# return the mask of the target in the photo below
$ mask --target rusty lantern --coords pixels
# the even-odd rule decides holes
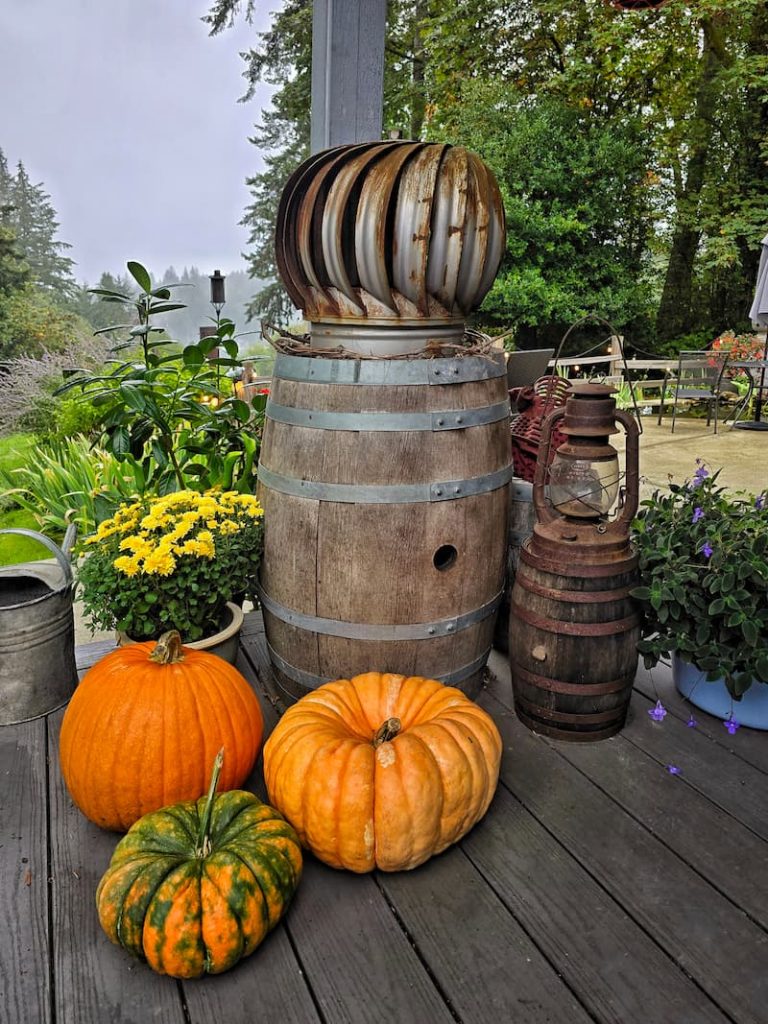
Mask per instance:
[[[637,558],[630,545],[629,526],[637,511],[639,495],[639,428],[633,416],[616,409],[612,389],[600,384],[576,383],[564,406],[551,413],[544,422],[533,487],[533,501],[537,520],[531,537],[523,547],[511,601],[509,648],[516,709],[521,720],[531,729],[566,740],[594,740],[615,734],[624,724],[637,665],[640,616],[630,592],[637,583]],[[620,491],[618,454],[608,439],[619,431],[618,422],[626,433],[626,482],[623,507],[611,518]],[[549,452],[554,426],[566,437],[550,463]]]

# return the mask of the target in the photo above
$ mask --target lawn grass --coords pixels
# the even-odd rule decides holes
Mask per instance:
[[[13,535],[0,535],[0,566],[49,557],[46,549],[36,542],[30,539]],[[32,435],[17,434],[4,438],[0,438],[0,468],[7,471],[25,464],[31,455],[35,440]],[[21,527],[38,531],[38,525],[33,515],[0,500],[0,529],[15,528]]]

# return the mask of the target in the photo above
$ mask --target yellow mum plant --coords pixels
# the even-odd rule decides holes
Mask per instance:
[[[227,602],[251,589],[261,553],[263,514],[257,498],[232,491],[211,490],[206,492],[182,491],[121,505],[112,518],[105,520],[81,547],[85,558],[78,573],[84,606],[91,628],[122,630],[135,640],[155,639],[168,629],[178,629],[185,641],[194,641],[215,633],[222,627]]]

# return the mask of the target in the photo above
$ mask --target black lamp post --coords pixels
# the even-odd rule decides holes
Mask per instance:
[[[210,300],[216,313],[217,327],[219,321],[222,309],[226,302],[225,289],[225,278],[217,268],[210,277]]]
[[[218,334],[220,325],[221,311],[226,302],[225,287],[225,276],[221,274],[220,270],[216,269],[213,274],[209,276],[210,284],[210,301],[215,311],[216,321],[216,328],[214,333]],[[213,357],[217,359],[220,353],[218,347],[209,354],[209,358]],[[217,387],[220,379],[220,368],[217,363],[216,369]]]

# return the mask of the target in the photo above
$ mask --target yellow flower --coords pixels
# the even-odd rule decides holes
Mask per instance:
[[[145,573],[166,576],[171,575],[177,565],[175,559],[170,551],[161,551],[158,549],[148,555],[144,560],[143,569]]]
[[[138,572],[140,567],[138,558],[135,556],[121,556],[114,560],[113,565],[118,571],[130,577],[135,576]]]

